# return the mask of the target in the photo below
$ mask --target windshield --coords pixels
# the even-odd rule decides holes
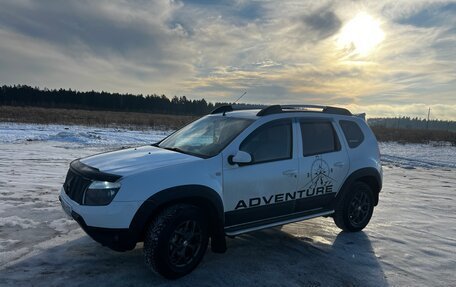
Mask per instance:
[[[198,156],[205,157],[211,157],[219,153],[224,148],[239,134],[254,121],[250,119],[233,118],[224,116],[206,116],[186,126],[162,141],[158,146],[162,148],[173,150]]]

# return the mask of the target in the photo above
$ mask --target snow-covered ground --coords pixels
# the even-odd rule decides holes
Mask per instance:
[[[177,281],[170,282],[147,270],[143,263],[141,243],[132,252],[118,253],[101,246],[86,236],[76,223],[65,216],[56,198],[69,164],[72,159],[125,146],[147,144],[156,141],[170,132],[162,131],[137,131],[69,126],[0,123],[0,286],[78,286],[82,285],[115,286],[166,286],[171,284],[181,286],[262,286],[266,285],[281,286],[456,286],[456,147],[432,145],[405,145],[384,142],[380,146],[384,163],[384,186],[379,204],[369,225],[363,232],[353,234],[341,233],[328,217],[287,225],[282,228],[256,232],[228,240],[228,252],[222,255],[208,251],[201,265],[191,274]]]

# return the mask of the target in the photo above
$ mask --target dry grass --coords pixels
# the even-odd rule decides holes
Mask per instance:
[[[49,124],[81,125],[107,127],[147,128],[160,129],[177,129],[198,118],[194,116],[171,115],[129,112],[96,111],[86,110],[65,109],[51,108],[26,107],[0,106],[0,122],[19,122],[26,123]]]
[[[449,142],[453,145],[456,145],[456,132],[437,130],[409,129],[405,129],[389,128],[379,126],[371,127],[376,136],[379,141],[394,141],[404,143],[418,143],[441,142]]]
[[[15,122],[47,124],[84,125],[89,126],[112,127],[122,127],[138,129],[144,128],[161,129],[177,129],[198,118],[197,116],[170,115],[130,112],[97,111],[87,110],[28,107],[0,106],[0,122]],[[407,143],[423,143],[445,141],[456,145],[456,133],[448,131],[430,130],[402,129],[390,128],[375,126],[371,128],[379,141],[393,141]]]

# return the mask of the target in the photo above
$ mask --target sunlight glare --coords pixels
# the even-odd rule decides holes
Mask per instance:
[[[372,52],[376,47],[384,38],[384,33],[380,26],[380,22],[369,15],[365,13],[359,13],[342,28],[337,41],[339,48],[350,51],[350,53],[359,54],[357,55],[365,56]]]

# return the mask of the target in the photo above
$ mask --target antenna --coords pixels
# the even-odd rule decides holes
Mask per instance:
[[[234,103],[234,104],[238,102],[247,92],[246,90]]]
[[[431,108],[429,106],[428,112],[426,125],[426,129],[429,129],[429,121]]]

